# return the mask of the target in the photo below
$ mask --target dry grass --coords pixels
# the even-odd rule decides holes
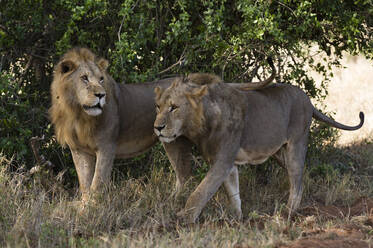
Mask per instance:
[[[175,213],[182,208],[188,195],[198,182],[196,178],[190,181],[180,199],[175,200],[171,198],[174,182],[174,174],[166,171],[163,166],[155,165],[149,176],[136,179],[120,180],[109,187],[108,192],[82,212],[78,211],[78,197],[75,190],[65,190],[63,184],[51,173],[41,171],[39,175],[30,175],[26,172],[10,172],[8,168],[10,163],[3,155],[0,160],[0,246],[11,247],[237,247],[280,247],[314,237],[323,240],[344,240],[348,235],[342,236],[347,232],[359,233],[357,241],[365,243],[371,239],[373,222],[370,225],[370,205],[352,215],[349,207],[363,197],[373,197],[373,188],[370,171],[373,160],[365,156],[368,150],[372,151],[369,143],[363,143],[358,146],[347,148],[326,148],[320,157],[313,158],[311,164],[305,174],[305,189],[302,203],[303,209],[289,223],[283,212],[288,194],[288,184],[286,172],[270,161],[266,166],[241,167],[240,172],[240,184],[244,219],[241,223],[232,219],[224,191],[219,192],[209,203],[203,212],[197,225],[190,227],[180,225]],[[328,205],[333,205],[330,211]]]

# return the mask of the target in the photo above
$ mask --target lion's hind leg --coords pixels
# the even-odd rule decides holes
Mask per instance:
[[[307,150],[307,137],[304,138],[295,143],[289,142],[286,146],[285,162],[289,177],[290,185],[290,192],[288,201],[289,215],[290,216],[292,212],[298,208],[300,204],[302,196],[303,188],[302,182],[303,178],[303,172],[306,152]]]
[[[224,186],[226,190],[230,200],[230,202],[234,210],[234,212],[238,220],[239,218],[239,221],[242,217],[241,202],[239,188],[239,179],[238,170],[237,166],[234,166],[231,171],[231,172],[227,178],[224,182]]]
[[[273,156],[281,168],[286,169],[286,144],[282,146]]]

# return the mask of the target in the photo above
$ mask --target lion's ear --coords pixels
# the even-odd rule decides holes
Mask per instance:
[[[176,79],[178,80],[173,81],[170,87],[169,88],[169,89],[173,89],[174,88],[178,85],[180,84],[180,79]]]
[[[187,99],[194,109],[198,109],[198,106],[192,94],[188,93],[185,94],[185,95]]]
[[[99,59],[97,64],[102,71],[105,71],[107,68],[109,64],[109,63],[106,59],[102,58]]]
[[[76,69],[76,64],[70,60],[65,60],[60,63],[59,68],[60,72],[63,74],[73,71]]]
[[[164,89],[158,86],[154,88],[154,91],[156,95],[156,99],[159,99],[161,95],[164,91]]]
[[[196,109],[198,108],[198,104],[203,96],[207,94],[208,90],[208,89],[207,85],[205,85],[200,88],[196,90],[191,93],[185,93],[185,95],[192,106],[192,107]]]
[[[208,89],[207,85],[203,85],[201,88],[196,90],[192,93],[193,97],[197,98],[201,98],[202,97],[208,93]]]

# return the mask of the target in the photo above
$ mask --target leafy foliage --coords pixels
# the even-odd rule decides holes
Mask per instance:
[[[4,153],[11,156],[14,154],[17,160],[24,157],[32,161],[32,155],[30,158],[28,140],[34,132],[35,133],[48,131],[48,122],[44,112],[41,108],[35,107],[40,99],[46,99],[47,97],[44,91],[44,94],[38,91],[31,91],[27,84],[23,84],[18,82],[6,74],[0,76],[0,127],[1,133],[0,146]]]
[[[87,46],[98,54],[111,60],[110,72],[117,81],[135,83],[156,79],[168,74],[188,73],[197,71],[214,72],[220,75],[227,81],[249,81],[256,77],[263,77],[263,67],[267,56],[274,57],[280,73],[277,80],[298,85],[304,89],[310,96],[319,98],[326,94],[324,87],[332,75],[330,69],[332,65],[338,65],[343,53],[362,53],[371,58],[373,54],[373,4],[371,0],[344,1],[340,0],[311,0],[307,1],[279,0],[266,1],[242,0],[227,1],[223,0],[203,1],[181,0],[176,1],[162,0],[147,1],[143,0],[87,0],[83,1],[71,0],[31,0],[11,0],[4,4],[0,4],[0,105],[0,150],[11,157],[15,152],[17,159],[31,163],[31,152],[28,148],[28,139],[33,136],[45,134],[48,145],[42,149],[55,149],[55,145],[45,111],[49,105],[48,93],[53,65],[68,48],[75,46]],[[310,69],[315,69],[324,76],[323,86],[317,88],[314,81],[306,72]],[[325,60],[322,64],[314,59],[314,54],[325,54]],[[57,153],[53,153],[57,162],[65,159],[58,158]]]

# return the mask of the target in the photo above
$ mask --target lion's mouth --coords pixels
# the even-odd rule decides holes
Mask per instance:
[[[162,134],[161,134],[158,136],[160,141],[164,142],[169,143],[173,141],[177,138],[177,135],[175,134],[171,136],[165,136]]]
[[[160,134],[159,137],[168,138],[175,138],[178,136],[175,134],[171,136],[165,136],[162,134]]]
[[[98,104],[92,106],[84,105],[83,106],[84,110],[89,110],[96,109],[97,108],[102,110],[102,105],[101,107],[100,103],[96,103]]]
[[[100,103],[96,103],[98,104],[91,106],[87,105],[83,105],[83,108],[86,113],[91,116],[96,116],[100,115],[103,111],[102,105]]]

